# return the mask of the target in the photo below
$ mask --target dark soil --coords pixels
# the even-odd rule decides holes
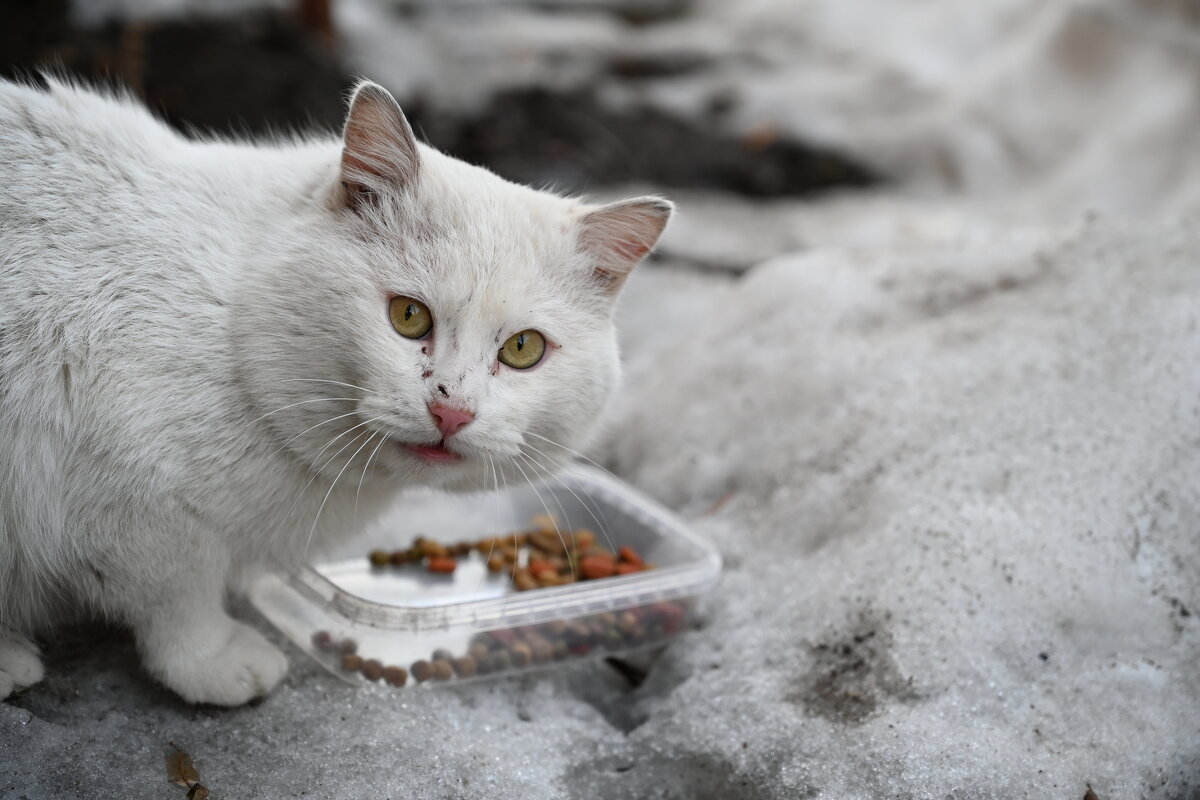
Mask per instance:
[[[10,0],[0,8],[0,75],[17,76],[50,66],[90,80],[127,85],[173,126],[184,130],[257,135],[302,130],[339,130],[344,112],[344,97],[354,78],[339,57],[325,2],[298,2],[297,13],[266,11],[230,16],[139,22],[112,20],[98,30],[78,30],[69,23],[66,0]],[[835,150],[785,138],[768,129],[740,137],[728,135],[717,121],[738,98],[721,98],[703,119],[680,118],[650,107],[618,107],[602,102],[591,88],[557,91],[527,86],[496,94],[483,109],[455,116],[418,97],[399,97],[415,129],[437,148],[518,182],[576,192],[609,185],[640,181],[665,187],[713,188],[759,197],[808,194],[831,189],[868,186],[880,180],[874,173]],[[604,80],[629,83],[704,67],[664,52],[661,58],[613,58]],[[663,17],[686,12],[687,3],[661,2]],[[612,13],[628,16],[619,3]],[[653,15],[637,24],[654,24]]]

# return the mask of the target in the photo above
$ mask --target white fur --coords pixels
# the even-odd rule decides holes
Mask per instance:
[[[597,279],[595,247],[581,246],[581,231],[603,210],[520,186],[421,146],[416,174],[381,191],[376,202],[354,211],[345,204],[340,141],[333,138],[264,145],[183,139],[131,102],[52,80],[47,91],[0,81],[0,666],[0,697],[41,677],[36,648],[25,638],[70,614],[98,615],[133,627],[145,667],[188,701],[238,705],[273,688],[287,668],[281,652],[224,611],[225,596],[240,575],[271,558],[288,562],[368,519],[399,487],[418,484],[458,489],[493,485],[493,467],[510,483],[533,470],[529,457],[549,468],[567,454],[539,437],[580,449],[619,380],[611,310],[615,288]],[[396,443],[436,443],[440,435],[426,405],[446,395],[478,416],[445,445],[465,456],[459,463],[427,465]],[[422,299],[434,313],[434,334],[425,342],[403,339],[390,326],[386,304],[391,293]],[[518,372],[496,361],[505,338],[528,327],[538,329],[555,345],[537,368]],[[670,207],[651,198],[644,226],[629,237],[653,245]]]

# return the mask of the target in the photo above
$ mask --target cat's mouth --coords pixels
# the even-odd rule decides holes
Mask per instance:
[[[445,439],[433,445],[400,443],[400,447],[407,452],[428,463],[449,463],[458,461],[462,459],[462,455],[444,448]]]

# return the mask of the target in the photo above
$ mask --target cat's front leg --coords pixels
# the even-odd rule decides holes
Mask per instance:
[[[230,617],[223,607],[223,581],[200,570],[194,570],[179,577],[152,605],[133,616],[133,626],[144,665],[152,675],[188,702],[235,706],[266,694],[280,681],[287,669],[287,661],[282,653],[253,628]]]

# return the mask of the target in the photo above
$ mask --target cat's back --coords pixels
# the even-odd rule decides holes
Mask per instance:
[[[178,145],[179,138],[143,108],[127,98],[53,80],[44,88],[0,80],[0,187],[0,222],[7,233],[18,229],[18,225],[53,226],[60,232],[71,227],[82,229],[95,222],[78,215],[108,211],[115,214],[125,205],[142,205],[145,190],[154,188],[155,178]]]
[[[220,190],[221,158],[203,158],[207,151],[175,133],[131,99],[52,79],[44,89],[0,80],[0,400],[12,426],[25,416],[80,416],[92,405],[110,415],[146,413],[129,399],[136,394],[154,401],[155,380],[176,371],[221,368],[220,333],[226,319],[221,299],[231,237],[220,225],[233,214],[212,199]],[[116,430],[125,425],[108,418],[106,427]],[[195,381],[211,381],[211,375],[196,374]]]

